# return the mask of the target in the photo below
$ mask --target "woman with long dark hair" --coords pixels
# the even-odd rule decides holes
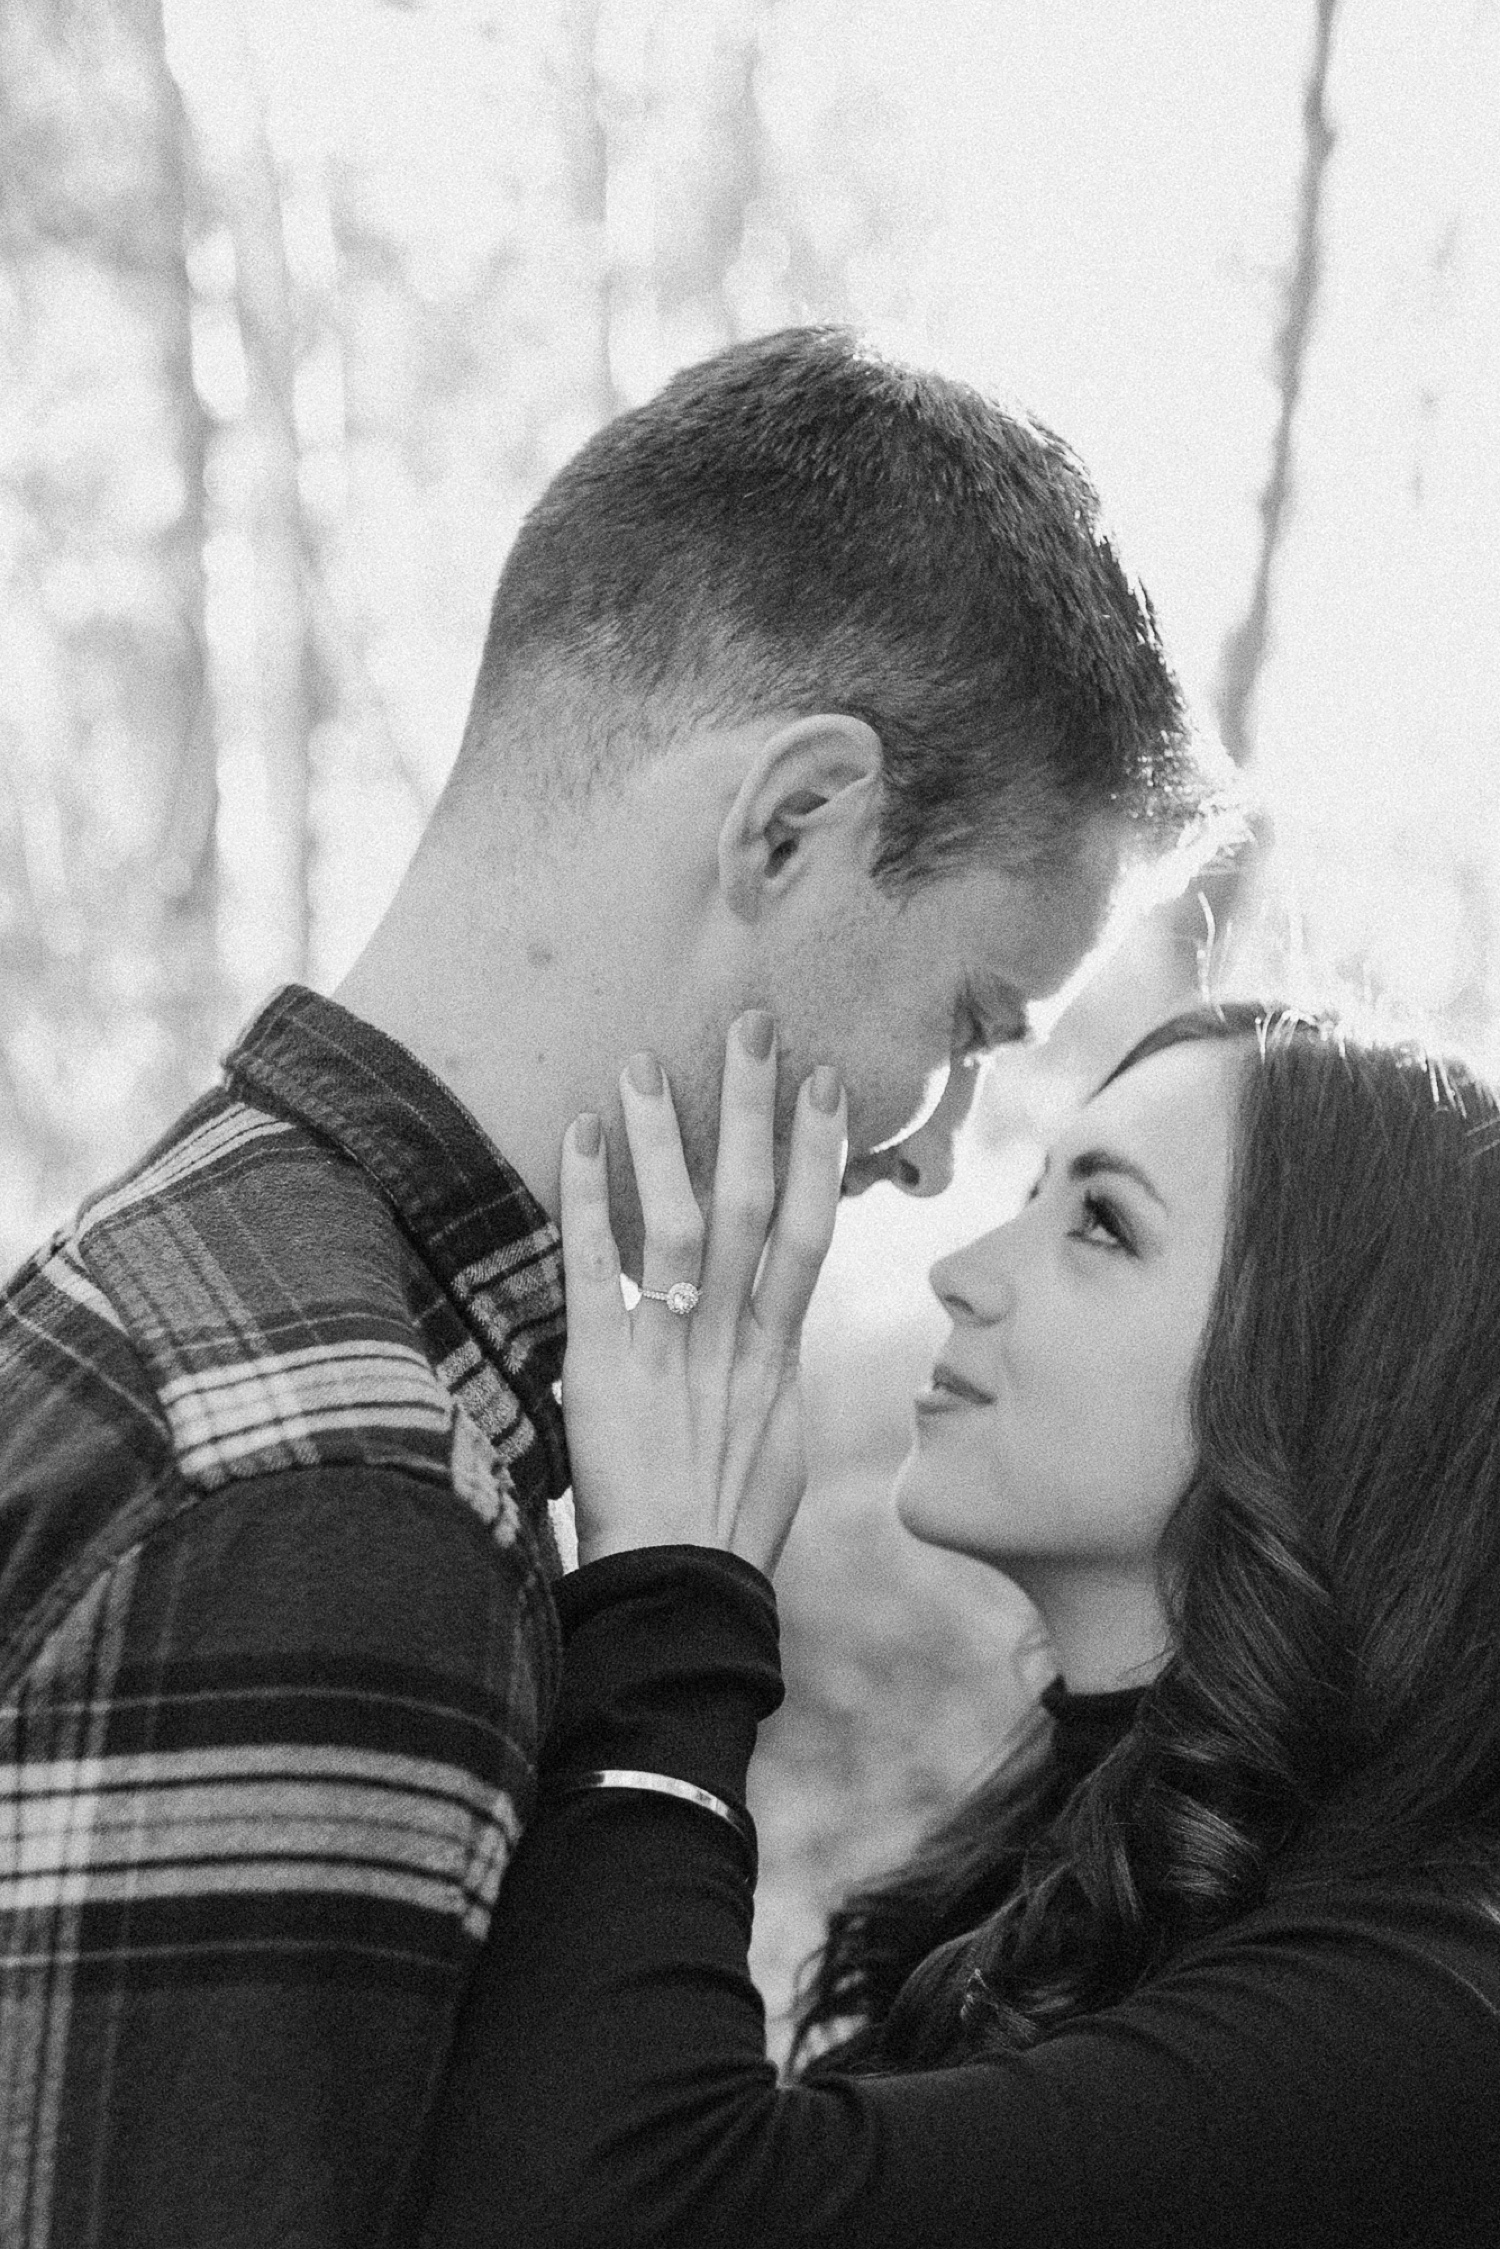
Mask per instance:
[[[909,1529],[1005,1569],[1042,1611],[1061,1672],[999,1767],[900,1868],[840,1909],[804,1994],[793,2078],[777,2085],[746,1965],[755,1846],[742,1795],[756,1723],[780,1698],[770,1571],[801,1491],[795,1341],[831,1226],[841,1158],[836,1088],[803,1089],[788,1178],[767,1246],[771,1095],[731,1053],[713,1217],[701,1269],[670,1101],[624,1100],[647,1233],[647,1297],[621,1310],[601,1160],[574,1128],[563,1163],[570,1341],[565,1390],[584,1566],[562,1588],[567,1682],[540,1805],[514,1866],[457,2063],[465,2122],[446,2154],[428,2237],[434,2243],[873,2248],[1500,2243],[1500,1104],[1468,1069],[1280,1009],[1241,1006],[1184,1015],[1146,1037],[1062,1133],[1025,1210],[933,1271],[953,1323],[897,1493]]]

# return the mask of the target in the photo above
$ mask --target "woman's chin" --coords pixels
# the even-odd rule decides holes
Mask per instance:
[[[922,1465],[915,1439],[896,1472],[892,1488],[892,1496],[895,1514],[904,1528],[918,1536],[923,1535],[914,1516],[920,1518],[921,1508]]]
[[[943,1493],[940,1480],[931,1477],[918,1444],[914,1444],[897,1472],[893,1488],[894,1511],[898,1520],[909,1535],[924,1543],[944,1547],[952,1545],[952,1526],[944,1523]]]

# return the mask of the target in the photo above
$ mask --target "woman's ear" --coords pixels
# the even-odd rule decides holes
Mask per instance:
[[[867,872],[875,835],[881,768],[881,744],[873,728],[853,715],[833,713],[802,717],[776,730],[756,750],[719,832],[718,851],[721,892],[734,914],[749,922],[805,876],[815,858],[835,856],[844,866]]]

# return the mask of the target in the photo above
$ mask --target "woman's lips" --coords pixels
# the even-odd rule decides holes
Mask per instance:
[[[918,1413],[933,1413],[958,1409],[965,1406],[985,1406],[994,1402],[993,1396],[948,1366],[940,1363],[933,1372],[929,1385],[917,1394],[915,1403]]]

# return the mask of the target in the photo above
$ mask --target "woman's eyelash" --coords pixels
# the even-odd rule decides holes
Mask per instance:
[[[1095,1189],[1083,1194],[1081,1224],[1072,1230],[1076,1238],[1085,1239],[1093,1228],[1101,1229],[1116,1247],[1133,1252],[1134,1241],[1128,1224],[1114,1203]],[[1035,1201],[1041,1191],[1044,1180],[1039,1176],[1030,1189],[1026,1199],[1028,1203]]]
[[[1128,1227],[1110,1200],[1091,1190],[1083,1195],[1082,1206],[1084,1223],[1077,1231],[1084,1237],[1095,1226],[1108,1235],[1115,1246],[1129,1251],[1133,1246]]]

